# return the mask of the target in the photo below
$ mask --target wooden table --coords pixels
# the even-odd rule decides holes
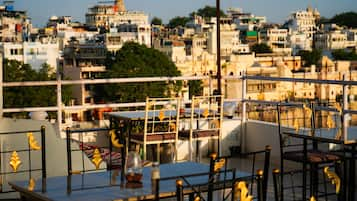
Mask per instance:
[[[27,200],[46,201],[52,200],[65,201],[83,200],[90,201],[133,200],[151,199],[154,198],[154,193],[152,189],[150,172],[151,168],[146,166],[143,170],[143,186],[140,188],[126,188],[120,180],[120,171],[110,171],[90,173],[81,175],[63,176],[43,179],[36,181],[33,191],[29,190],[29,181],[9,182],[10,186],[15,190],[19,192],[21,196]],[[185,162],[181,163],[176,163],[159,165],[161,178],[171,178],[164,180],[160,180],[160,189],[159,194],[160,198],[175,196],[176,190],[176,179],[184,175],[189,175],[199,173],[207,173],[209,170],[209,166],[205,164],[190,162]],[[190,183],[194,185],[206,184],[208,180],[208,175],[190,178]],[[236,172],[236,178],[250,177],[250,173],[240,172]]]

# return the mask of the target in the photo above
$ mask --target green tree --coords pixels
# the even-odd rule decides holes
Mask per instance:
[[[162,19],[157,17],[153,17],[152,21],[151,19],[151,24],[154,25],[162,25]]]
[[[342,49],[338,49],[340,50],[336,50],[332,52],[332,54],[335,60],[357,60],[357,54],[353,51],[348,52]]]
[[[304,63],[304,67],[305,66],[317,65],[322,56],[322,51],[318,49],[313,49],[312,51],[302,50],[298,52],[298,56],[302,56],[301,57]]]
[[[175,65],[166,55],[155,49],[146,47],[145,45],[141,45],[133,42],[129,42],[124,44],[124,45],[118,52],[108,55],[107,70],[105,74],[105,78],[125,78],[163,76],[180,76],[181,74],[177,69]],[[124,83],[109,85],[96,85],[94,88],[96,101],[100,100],[108,102],[130,102],[145,101],[146,97],[167,97],[175,95],[181,88],[181,82],[173,82],[169,83],[163,82],[147,82],[143,83],[136,83],[122,84]]]
[[[344,13],[338,14],[331,18],[329,22],[337,24],[341,26],[346,26],[350,28],[357,28],[357,13],[355,12],[346,12]]]
[[[56,86],[31,86],[27,87],[8,87],[4,89],[4,108],[25,107],[43,107],[52,106],[56,105],[57,101],[56,97]],[[4,81],[7,82],[35,81],[48,81],[56,79],[56,75],[51,67],[47,64],[43,64],[39,71],[32,69],[30,65],[21,63],[21,62],[14,60],[9,60],[5,59],[3,63],[4,69]],[[62,101],[66,103],[71,99],[69,87],[63,87],[62,92]]]
[[[193,95],[196,96],[202,96],[203,94],[203,85],[202,87],[203,82],[200,80],[191,80],[188,82],[189,88],[189,96],[191,99]]]
[[[272,50],[267,44],[263,43],[257,43],[252,46],[252,51],[256,53],[272,53]]]
[[[216,7],[212,7],[207,5],[203,8],[201,8],[196,11],[198,12],[192,12],[190,15],[190,17],[193,17],[195,15],[201,16],[205,18],[217,17],[216,16]],[[220,11],[220,16],[224,17],[225,16],[227,15],[221,10]]]
[[[186,23],[190,21],[190,18],[186,17],[183,17],[177,16],[171,19],[170,20],[168,25],[170,28],[174,28],[180,26],[184,27],[186,24]]]

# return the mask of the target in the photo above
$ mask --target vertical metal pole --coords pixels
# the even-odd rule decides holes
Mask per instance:
[[[57,72],[57,118],[58,128],[60,132],[62,128],[62,98],[61,81],[61,75],[58,69]]]
[[[4,99],[3,92],[3,59],[1,55],[0,56],[0,121],[3,117],[3,103]]]
[[[257,188],[258,196],[257,201],[264,201],[264,196],[262,195],[266,194],[266,189],[263,189],[263,176],[264,172],[261,170],[257,170],[257,179],[256,177],[257,183]]]
[[[242,118],[241,129],[241,133],[240,142],[241,150],[244,154],[245,150],[245,136],[247,116],[247,104],[244,100],[246,99],[246,93],[247,79],[245,77],[245,72],[243,72],[242,79],[242,95],[241,100],[243,100],[242,103]]]
[[[341,124],[343,131],[342,129],[343,138],[345,142],[348,140],[348,120],[347,122],[348,118],[346,117],[350,114],[343,112],[346,110],[348,110],[348,86],[344,84],[343,87],[343,99],[342,112],[341,117],[342,115],[342,126]],[[346,80],[346,76],[344,75],[343,74],[343,78],[344,82]]]
[[[176,180],[176,195],[177,201],[182,201],[184,200],[183,193],[183,184],[182,180]]]
[[[265,148],[265,158],[263,174],[262,189],[263,187],[263,200],[265,201],[267,200],[267,196],[268,180],[269,174],[270,158],[271,151],[272,147],[269,145],[268,144]]]
[[[220,0],[216,0],[216,9],[217,27],[216,31],[217,39],[217,91],[218,89],[217,93],[220,95],[222,94],[221,87],[221,54],[220,50],[221,45],[220,36]]]
[[[274,191],[274,195],[275,201],[280,201],[279,193],[278,178],[278,177],[280,173],[279,169],[274,169],[273,172],[273,179]]]
[[[213,187],[215,172],[214,168],[215,164],[215,160],[217,159],[217,155],[216,153],[212,153],[210,156],[210,160],[209,175],[208,188],[207,197],[207,201],[212,201],[213,199]]]
[[[47,177],[46,164],[46,137],[45,126],[41,126],[41,145],[42,151],[41,149],[42,153],[42,178],[46,178]]]
[[[66,139],[67,155],[67,167],[68,175],[69,177],[72,173],[72,167],[71,150],[71,140],[70,129],[68,126],[66,129]]]

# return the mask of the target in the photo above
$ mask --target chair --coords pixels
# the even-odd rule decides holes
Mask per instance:
[[[193,160],[193,143],[196,142],[196,158],[198,162],[200,158],[200,142],[203,140],[218,140],[218,149],[216,150],[219,154],[221,151],[221,133],[223,114],[223,104],[224,100],[222,95],[216,95],[212,96],[192,96],[191,107],[189,111],[189,117],[188,128],[185,128],[186,124],[181,125],[181,128],[179,132],[179,138],[182,140],[189,140],[189,160]]]
[[[221,198],[217,198],[220,200],[236,200],[238,185],[239,182],[243,181],[246,187],[257,200],[263,201],[267,201],[267,190],[270,161],[270,154],[271,148],[269,145],[263,150],[241,154],[240,158],[236,158],[228,156],[219,157],[216,153],[212,153],[210,157],[210,170],[208,174],[208,182],[204,185],[199,185],[199,186],[190,184],[189,179],[184,177],[177,183],[177,199],[179,200],[183,198],[182,190],[193,191],[190,194],[191,200],[196,199],[211,201],[215,196],[215,192],[221,193]],[[243,158],[251,160],[248,169],[241,170],[237,171],[237,165],[240,161],[247,162],[242,159]],[[258,160],[264,160],[261,166],[258,165]],[[243,184],[241,182],[240,187],[241,189]],[[206,191],[207,195],[205,196]]]
[[[0,155],[1,161],[6,163],[2,163],[0,173],[1,178],[0,189],[0,193],[6,193],[6,196],[0,196],[3,198],[10,194],[14,190],[11,190],[7,184],[9,181],[16,180],[24,180],[27,176],[29,180],[29,184],[28,188],[30,191],[34,189],[37,179],[42,179],[42,183],[47,176],[46,167],[46,136],[45,127],[43,126],[38,130],[25,130],[8,132],[4,132],[0,133],[2,144]],[[8,198],[5,200],[9,200]]]
[[[215,191],[223,191],[221,193],[222,197],[216,199],[222,201],[229,200],[236,201],[241,200],[252,201],[254,198],[249,192],[249,190],[247,182],[237,179],[231,179],[217,182],[213,181],[209,183],[213,189],[207,193]],[[257,195],[255,198],[257,201],[263,201],[263,183],[262,185],[263,178],[263,171],[259,170],[253,180],[255,183]],[[177,201],[184,201],[184,191],[185,187],[184,182],[179,178],[176,182],[176,195]],[[190,200],[199,201],[203,200],[203,201],[207,200],[208,201],[212,200],[212,197],[207,196],[206,200],[199,188],[194,187],[189,185],[192,189],[192,191],[197,195],[190,194]],[[231,190],[226,194],[227,189]],[[255,184],[251,183],[249,185],[253,186]],[[230,181],[227,185],[226,181]],[[223,186],[226,185],[228,186]]]
[[[286,172],[284,162],[284,160],[302,164],[302,196],[305,200],[307,192],[307,171],[309,170],[310,174],[310,197],[315,196],[319,196],[318,189],[318,171],[321,170],[321,165],[325,166],[334,163],[338,169],[339,168],[338,163],[342,161],[341,157],[322,148],[321,146],[324,142],[321,140],[315,140],[309,136],[315,136],[315,112],[313,103],[308,106],[301,104],[291,105],[285,104],[277,104],[278,122],[278,128],[280,147],[280,168],[281,170],[280,175],[281,191],[280,195],[282,200],[284,196],[284,173]],[[287,126],[291,125],[292,129],[287,128],[283,131],[282,125]],[[299,127],[303,124],[302,128]]]
[[[124,150],[123,139],[118,139],[117,137],[116,130],[107,128],[79,129],[75,130],[68,128],[66,129],[67,159],[67,167],[68,175],[77,174],[83,174],[89,172],[103,170],[119,169],[124,170],[124,160],[121,159],[124,157]],[[99,141],[102,139],[101,145],[98,145],[97,141]],[[73,161],[77,161],[77,163],[73,163]],[[119,150],[119,152],[114,150],[114,149]],[[97,138],[94,141],[93,138]]]
[[[272,172],[273,177],[274,195],[274,200],[276,201],[291,200],[299,200],[303,199],[300,193],[299,195],[296,188],[300,186],[297,186],[296,184],[300,177],[301,179],[302,172],[301,170],[295,171],[290,171],[282,172],[281,173],[279,169],[274,169]],[[324,179],[327,181],[324,181],[324,196],[325,200],[328,200],[328,196],[330,197],[331,195],[335,196],[335,199],[339,200],[338,194],[340,193],[341,185],[341,180],[339,176],[334,172],[329,169],[329,167],[324,167]],[[284,190],[289,192],[283,197],[281,197],[282,190],[281,187],[281,180],[280,178],[283,173],[285,177],[289,177],[290,184],[287,182],[284,183]],[[330,195],[327,191],[328,188],[333,188],[334,192]],[[316,198],[313,194],[310,198],[310,200],[315,200],[318,196],[318,194]],[[326,185],[330,182],[329,186]]]
[[[144,161],[147,159],[147,145],[156,145],[156,161],[160,161],[160,145],[164,143],[173,144],[173,148],[171,158],[175,158],[177,161],[177,147],[178,139],[179,117],[179,107],[181,103],[179,98],[149,98],[149,96],[146,100],[145,114],[145,118],[143,128],[141,126],[142,121],[138,121],[136,125],[141,127],[138,129],[133,129],[129,137],[129,141],[138,145],[142,145],[142,152]]]

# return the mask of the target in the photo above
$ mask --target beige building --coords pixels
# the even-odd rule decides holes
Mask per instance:
[[[134,11],[128,11],[125,9],[124,0],[115,0],[114,4],[99,4],[94,6],[90,8],[86,14],[86,25],[92,25],[98,27],[106,27],[104,28],[114,27],[121,24],[132,24],[145,25],[149,24],[148,19],[148,15],[142,12]]]

